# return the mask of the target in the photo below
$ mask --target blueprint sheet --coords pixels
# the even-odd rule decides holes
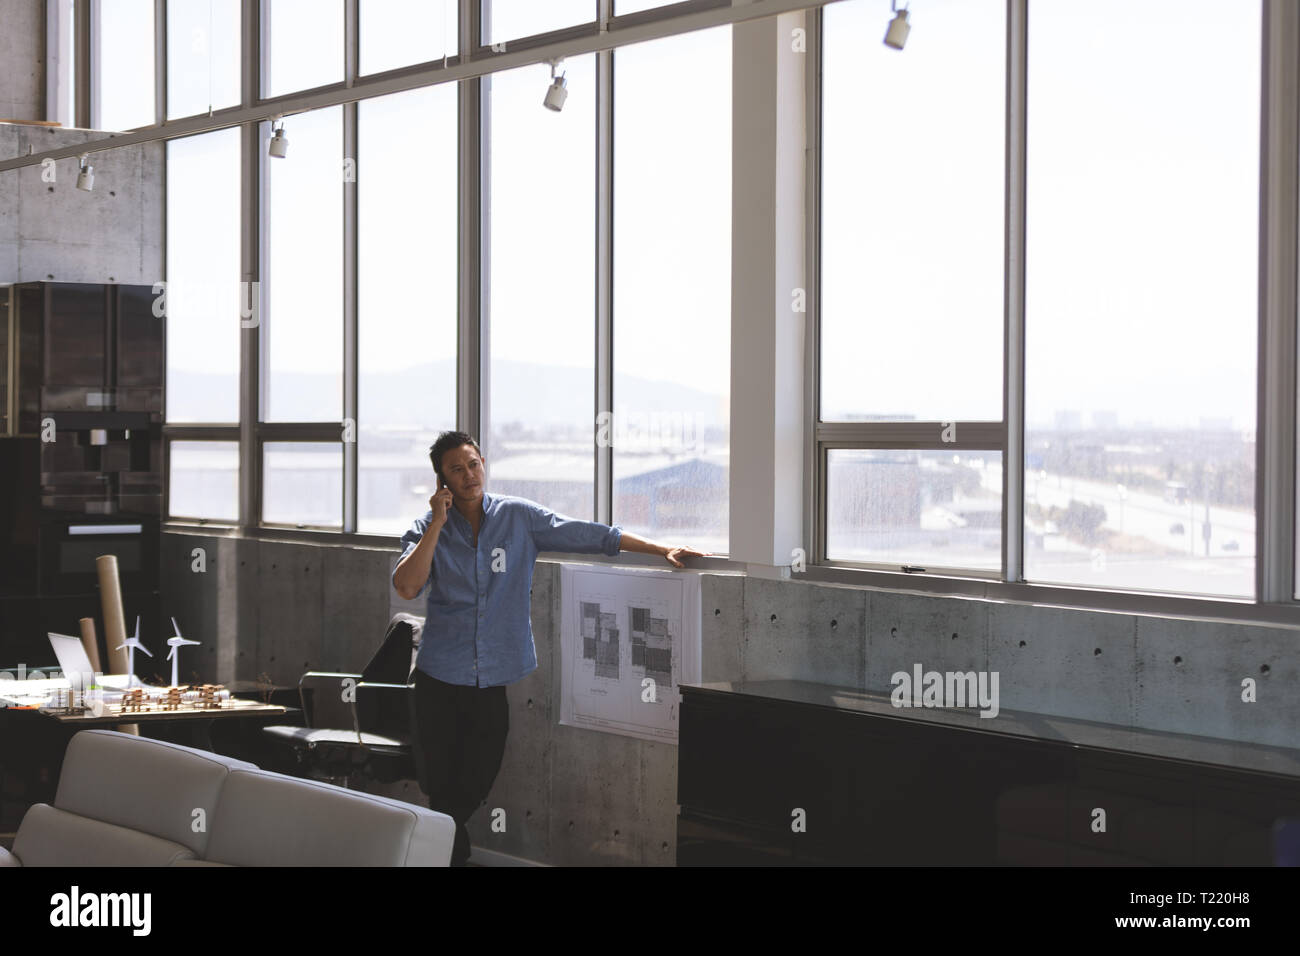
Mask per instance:
[[[698,682],[701,674],[700,631],[700,576],[693,572],[566,564],[561,567],[561,723],[654,740],[677,742],[681,681]]]

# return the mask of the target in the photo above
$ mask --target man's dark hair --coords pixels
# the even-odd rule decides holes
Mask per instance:
[[[467,433],[460,431],[444,431],[437,438],[429,450],[430,459],[436,474],[442,478],[441,464],[443,456],[446,452],[459,448],[466,444],[472,445],[478,455],[482,457],[481,449],[475,439]]]

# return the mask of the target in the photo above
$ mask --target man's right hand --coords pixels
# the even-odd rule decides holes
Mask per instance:
[[[442,486],[435,494],[430,497],[429,502],[433,522],[440,525],[445,524],[448,512],[452,504],[453,498],[449,488]]]

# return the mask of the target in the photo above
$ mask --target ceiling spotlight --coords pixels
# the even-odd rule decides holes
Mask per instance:
[[[910,30],[908,19],[908,11],[906,7],[902,10],[898,10],[895,0],[891,0],[891,11],[895,13],[893,18],[890,22],[883,42],[887,46],[899,50],[903,49]]]
[[[268,142],[268,152],[269,156],[279,158],[286,158],[289,142],[284,133],[284,126],[281,120],[278,126],[274,126],[274,131],[272,139]]]
[[[92,191],[94,182],[94,173],[93,166],[88,165],[88,154],[83,154],[80,158],[79,173],[76,184],[77,188],[84,191]]]
[[[557,74],[558,65],[562,62],[562,58],[550,61],[552,82],[548,89],[544,99],[544,107],[556,112],[560,112],[568,96],[565,74]]]

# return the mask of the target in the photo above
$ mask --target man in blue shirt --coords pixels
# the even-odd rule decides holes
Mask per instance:
[[[530,594],[534,564],[539,551],[616,554],[626,550],[663,555],[674,567],[685,567],[680,558],[706,555],[694,549],[660,544],[607,524],[563,517],[526,498],[485,493],[484,461],[476,441],[465,432],[443,432],[429,450],[439,489],[430,499],[430,510],[400,539],[404,550],[391,579],[400,597],[411,601],[427,587],[426,618],[415,670],[416,720],[431,809],[450,814],[457,823],[452,865],[462,865],[471,854],[465,822],[486,797],[499,770],[509,729],[505,686],[529,675],[537,666],[530,616]]]

